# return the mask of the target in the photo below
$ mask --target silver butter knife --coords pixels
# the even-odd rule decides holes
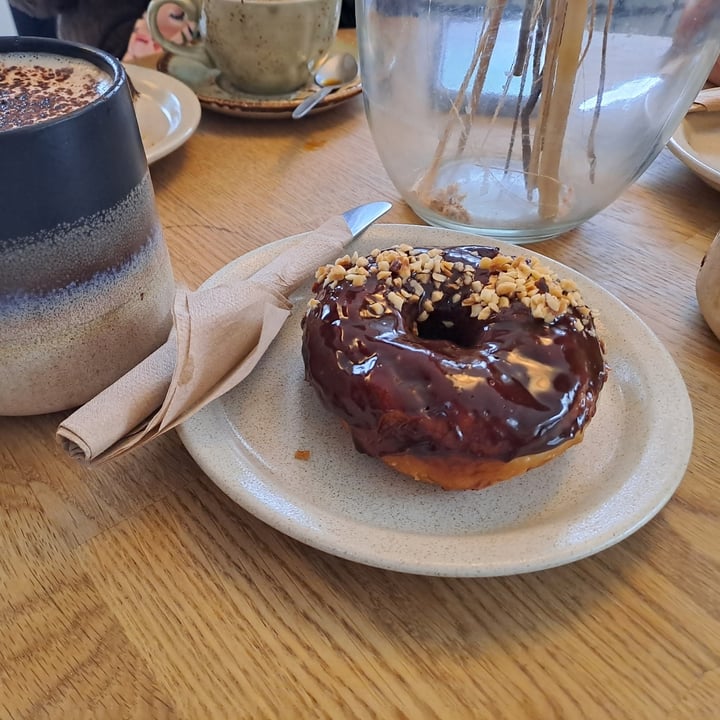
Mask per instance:
[[[392,203],[381,201],[377,201],[358,206],[341,214],[350,229],[353,239],[360,234],[370,225],[391,209]]]
[[[289,294],[321,265],[334,259],[350,241],[359,235],[392,207],[391,202],[377,201],[358,206],[334,217],[335,223],[341,216],[350,231],[350,236],[338,237],[337,224],[331,233],[322,232],[323,227],[317,228],[320,232],[313,238],[313,231],[303,234],[302,241],[297,247],[287,251],[293,262],[288,264],[286,253],[282,253],[252,276],[253,280],[259,283],[271,283],[280,293]]]

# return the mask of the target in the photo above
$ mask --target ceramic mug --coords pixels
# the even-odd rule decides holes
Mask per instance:
[[[166,340],[172,324],[171,309],[176,286],[155,205],[154,194],[125,70],[117,59],[102,51],[76,44],[40,38],[0,37],[0,79],[2,106],[0,120],[0,415],[30,415],[77,407],[117,379]]]
[[[149,5],[147,19],[152,37],[159,45],[172,54],[198,61],[219,71],[220,85],[231,85],[227,89],[262,95],[288,94],[309,83],[315,68],[326,56],[335,38],[339,22],[341,0],[152,0]],[[201,39],[195,44],[181,45],[165,38],[158,28],[158,10],[169,2],[179,7],[189,21],[198,23]]]

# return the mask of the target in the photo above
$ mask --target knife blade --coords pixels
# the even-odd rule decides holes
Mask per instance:
[[[322,264],[332,261],[350,241],[358,236],[393,206],[390,202],[377,201],[358,206],[333,217],[314,231],[303,234],[301,243],[289,251],[293,263],[288,263],[284,253],[280,254],[253,275],[252,279],[260,284],[270,283],[281,293],[288,295]],[[349,238],[342,227],[343,221],[351,233]]]
[[[353,238],[355,238],[362,233],[365,229],[391,209],[392,204],[384,201],[377,201],[358,206],[343,213],[342,216],[349,228]]]

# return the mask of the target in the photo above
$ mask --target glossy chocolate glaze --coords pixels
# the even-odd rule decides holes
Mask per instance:
[[[438,303],[425,322],[417,323],[420,303],[405,303],[401,310],[375,317],[367,312],[367,294],[382,291],[384,285],[372,274],[360,288],[348,281],[316,289],[319,304],[309,310],[303,321],[303,355],[307,378],[327,408],[349,426],[357,450],[376,457],[408,453],[415,456],[470,457],[508,461],[520,456],[551,450],[577,435],[594,414],[597,398],[607,376],[602,347],[589,320],[581,331],[577,329],[578,310],[573,309],[550,324],[532,317],[528,308],[516,299],[484,321],[470,317],[469,308],[451,302],[449,293]],[[496,256],[495,248],[465,247],[444,249],[445,259],[477,266],[479,256]],[[476,268],[475,278],[486,283],[489,272]],[[459,291],[466,296],[471,292],[466,286]],[[449,329],[442,321],[455,323]],[[423,285],[429,296],[431,285]]]

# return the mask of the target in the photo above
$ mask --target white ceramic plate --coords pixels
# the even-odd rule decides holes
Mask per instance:
[[[179,148],[195,132],[201,117],[201,106],[194,92],[181,82],[172,77],[148,68],[127,64],[125,68],[139,95],[134,102],[139,128],[149,165]]]
[[[668,147],[674,155],[680,159],[687,167],[714,189],[720,190],[720,113],[714,112],[699,112],[686,115],[669,142]]]
[[[179,427],[183,443],[212,480],[237,503],[276,529],[323,551],[366,564],[411,573],[453,576],[492,576],[534,571],[574,561],[613,545],[639,528],[660,510],[681,482],[689,458],[693,432],[692,410],[684,383],[669,354],[647,326],[621,302],[578,273],[547,259],[546,263],[576,281],[590,305],[599,311],[599,329],[606,342],[611,373],[583,442],[544,467],[482,491],[453,492],[418,483],[355,451],[348,434],[329,416],[303,378],[300,325],[311,283],[292,297],[296,309],[252,376]],[[364,252],[401,243],[430,246],[483,243],[477,237],[438,228],[376,224],[350,247]],[[245,277],[264,265],[281,250],[303,240],[299,235],[264,247],[240,258],[209,281],[231,274]],[[487,240],[507,253],[528,253],[513,245]],[[310,450],[308,461],[295,459],[296,450]]]
[[[262,96],[240,92],[222,84],[217,71],[191,59],[165,53],[158,62],[158,70],[182,81],[189,86],[197,96],[203,107],[218,113],[237,117],[261,119],[286,119],[291,117],[292,112],[305,99],[320,88],[313,82],[291,94],[275,96]],[[325,97],[308,114],[316,114],[333,108],[362,92],[361,80],[359,74],[355,79]],[[355,45],[337,37],[331,49],[330,53],[343,52],[358,53]]]

